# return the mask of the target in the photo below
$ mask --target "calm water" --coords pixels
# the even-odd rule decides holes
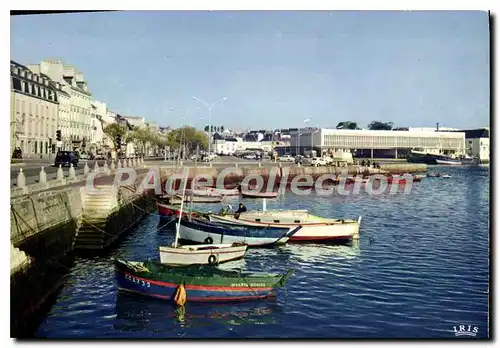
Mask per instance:
[[[476,337],[488,337],[489,239],[489,167],[442,168],[438,171],[451,173],[452,179],[428,178],[415,184],[410,194],[370,196],[366,194],[329,197],[287,195],[274,202],[268,201],[268,208],[284,208],[309,209],[312,213],[327,217],[363,217],[359,243],[355,245],[287,245],[273,249],[254,249],[249,251],[245,260],[235,265],[249,270],[279,272],[293,267],[297,271],[276,299],[228,305],[194,304],[188,302],[184,312],[177,312],[169,303],[116,293],[112,258],[117,255],[133,260],[158,259],[156,246],[173,242],[173,233],[167,228],[159,228],[166,222],[153,215],[145,220],[106,257],[90,259],[78,259],[54,305],[37,331],[38,337],[96,337],[127,337],[140,338],[157,337],[212,338],[276,337],[311,338],[378,337],[415,338],[433,337],[454,338],[453,326],[470,325],[480,328]],[[260,208],[257,202],[245,201],[248,207]]]

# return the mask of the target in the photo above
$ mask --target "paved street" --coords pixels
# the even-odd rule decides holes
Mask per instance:
[[[10,174],[11,182],[11,186],[15,186],[18,174],[21,168],[23,169],[27,184],[32,184],[38,182],[40,169],[41,170],[42,165],[47,175],[47,180],[52,180],[56,178],[58,167],[54,167],[53,160],[45,159],[46,160],[34,159],[19,164],[11,165],[11,170]],[[221,156],[212,162],[212,166],[218,167],[229,166],[233,166],[237,163],[240,165],[257,165],[259,161],[253,160],[248,160],[231,156]],[[175,166],[176,161],[167,161],[165,162],[163,158],[149,158],[144,161],[145,166]],[[75,171],[77,175],[83,174],[83,169],[85,165],[85,160],[81,161]],[[96,162],[94,160],[86,161],[91,170],[93,168]],[[261,165],[266,166],[275,165],[275,162],[263,161]],[[195,165],[194,161],[183,161],[184,165],[193,166]],[[209,162],[197,162],[196,165],[201,166],[209,166]],[[69,167],[62,167],[66,177],[68,177]],[[105,161],[100,159],[98,162],[99,166],[103,166]],[[291,163],[282,163],[282,165],[288,165]],[[110,165],[110,161],[108,161],[108,165]]]

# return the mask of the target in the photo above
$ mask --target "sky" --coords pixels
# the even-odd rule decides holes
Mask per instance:
[[[83,73],[95,100],[106,102],[109,109],[123,115],[140,116],[164,126],[177,126],[188,124],[201,128],[208,123],[208,108],[192,96],[210,103],[225,100],[212,107],[211,123],[233,129],[267,129],[310,126],[335,127],[339,121],[354,121],[364,128],[372,121],[393,122],[395,126],[434,127],[438,121],[440,126],[466,128],[489,126],[490,80],[489,21],[488,12],[476,12],[296,11],[205,11],[166,11],[150,12],[144,11],[11,16],[11,59],[25,65],[38,63],[44,59],[58,59],[74,66]]]

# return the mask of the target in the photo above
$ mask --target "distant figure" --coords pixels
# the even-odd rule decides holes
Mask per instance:
[[[244,203],[240,203],[238,208],[234,215],[234,216],[237,220],[240,216],[240,214],[247,211],[247,208],[242,204]]]
[[[365,162],[363,159],[361,162],[361,166],[365,166]]]

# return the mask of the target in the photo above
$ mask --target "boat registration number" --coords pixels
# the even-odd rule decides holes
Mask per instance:
[[[230,287],[265,287],[265,283],[234,283],[230,285],[232,286]]]
[[[149,281],[145,281],[134,277],[130,275],[126,274],[125,277],[126,280],[132,281],[132,282],[143,286],[144,287],[148,287],[148,289],[151,285]]]

